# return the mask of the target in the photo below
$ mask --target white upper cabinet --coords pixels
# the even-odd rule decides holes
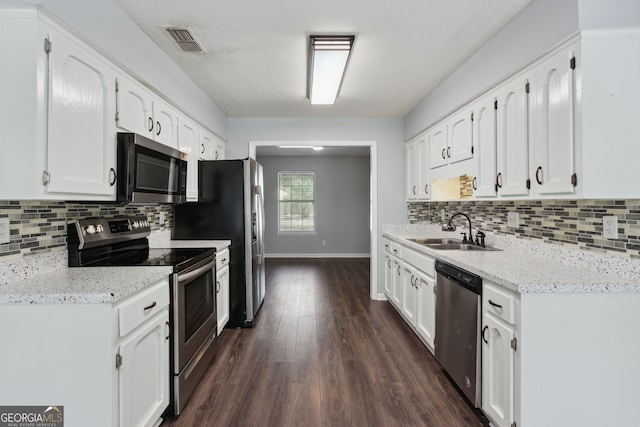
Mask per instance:
[[[430,145],[429,156],[431,168],[439,167],[448,164],[447,155],[448,144],[447,141],[448,135],[447,122],[445,121],[430,129]]]
[[[48,37],[49,43],[49,124],[47,158],[47,192],[61,193],[89,194],[111,196],[115,196],[115,136],[113,123],[115,73],[111,66],[85,46],[60,32],[52,30]]]
[[[429,150],[428,139],[428,133],[424,132],[405,144],[406,183],[406,198],[408,201],[429,200],[430,190],[429,168],[428,155]]]
[[[216,158],[215,143],[215,136],[211,133],[205,129],[201,129],[200,135],[198,156],[202,160],[219,160]]]
[[[198,150],[200,145],[199,140],[200,132],[199,128],[194,122],[183,116],[178,119],[178,149],[188,155],[187,168],[187,200],[197,200],[198,196],[198,165],[199,155]]]
[[[214,137],[214,156],[213,160],[224,160],[226,157],[226,143],[225,141],[221,139],[216,137],[215,139]]]
[[[174,108],[147,89],[143,85],[124,76],[119,75],[117,85],[117,103],[116,122],[119,129],[139,134],[176,149],[178,148],[178,118],[181,114]]]
[[[528,88],[529,74],[524,73],[517,76],[496,90],[497,106],[497,171],[496,182],[498,194],[502,196],[525,196],[529,194],[530,183],[529,178],[529,146],[528,125],[529,103]]]
[[[448,163],[453,163],[469,159],[473,157],[473,137],[472,124],[474,115],[471,109],[467,107],[459,111],[448,119],[449,125],[448,124],[449,134],[447,152],[446,151]]]
[[[151,94],[138,83],[119,75],[117,82],[116,91],[117,105],[116,124],[119,129],[139,134],[147,137],[152,138],[153,123]]]
[[[574,45],[555,54],[534,67],[531,74],[531,128],[532,164],[534,191],[539,194],[564,194],[573,193],[577,182],[574,165],[575,147],[574,122],[575,98],[576,94],[575,77],[576,56],[577,46]]]
[[[473,107],[474,116],[473,125],[473,135],[474,145],[477,151],[476,157],[478,166],[474,184],[474,195],[477,197],[496,197],[496,182],[497,166],[496,161],[497,151],[496,146],[497,142],[496,133],[496,111],[497,105],[495,97],[492,93],[485,96],[475,103]]]
[[[167,103],[157,98],[153,102],[153,119],[154,123],[152,129],[153,137],[156,141],[173,148],[178,148],[178,142],[177,133],[179,112]]]

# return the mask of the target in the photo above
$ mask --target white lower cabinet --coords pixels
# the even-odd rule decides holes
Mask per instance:
[[[426,274],[418,270],[416,279],[417,291],[417,304],[415,320],[415,329],[418,335],[432,352],[434,351],[435,323],[435,309],[436,295],[435,278]]]
[[[425,344],[433,354],[434,349],[435,327],[435,260],[430,256],[407,247],[401,247],[400,242],[383,239],[385,248],[385,294],[394,307]]]
[[[517,348],[516,329],[516,321],[518,314],[516,308],[517,294],[485,281],[483,284],[482,311],[482,409],[496,427],[510,427],[514,421],[514,406],[515,352]]]
[[[169,404],[169,284],[168,277],[113,304],[99,303],[0,304],[0,342],[10,345],[11,351],[3,351],[0,357],[0,375],[2,382],[0,389],[0,403],[19,405],[34,405],[51,404],[64,406],[65,426],[124,427],[157,425],[162,414]]]
[[[229,287],[229,264],[230,260],[229,249],[227,248],[216,254],[216,286],[217,332],[219,336],[222,333],[223,329],[228,322],[230,314]]]

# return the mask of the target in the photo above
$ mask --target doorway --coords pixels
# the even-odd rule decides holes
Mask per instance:
[[[375,141],[249,141],[249,157],[256,158],[263,156],[336,156],[337,158],[351,156],[367,156],[369,165],[368,206],[368,231],[370,266],[370,278],[369,291],[371,299],[378,299],[377,282],[377,201],[377,174],[376,165],[377,153]],[[316,151],[313,155],[312,147],[323,147],[324,153]],[[315,256],[328,257],[332,254],[320,251]],[[322,235],[315,240],[324,244]],[[333,256],[340,256],[345,254],[333,254]]]

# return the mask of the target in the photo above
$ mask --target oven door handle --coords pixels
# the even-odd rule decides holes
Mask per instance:
[[[200,267],[196,267],[194,270],[184,273],[178,274],[178,284],[183,282],[188,281],[193,278],[201,275],[207,270],[211,270],[215,264],[215,258],[204,265]]]

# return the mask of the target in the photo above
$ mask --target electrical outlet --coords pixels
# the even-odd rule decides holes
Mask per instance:
[[[511,228],[519,228],[519,213],[517,212],[508,212],[507,215],[507,226]]]
[[[8,218],[0,218],[0,244],[5,244],[10,242],[10,219]]]
[[[162,226],[165,224],[165,212],[162,212],[162,210],[159,214],[159,225]]]
[[[603,237],[610,239],[618,239],[618,220],[617,216],[603,216],[602,221],[603,219]]]
[[[443,224],[446,220],[446,216],[445,209],[441,209],[441,221]]]

